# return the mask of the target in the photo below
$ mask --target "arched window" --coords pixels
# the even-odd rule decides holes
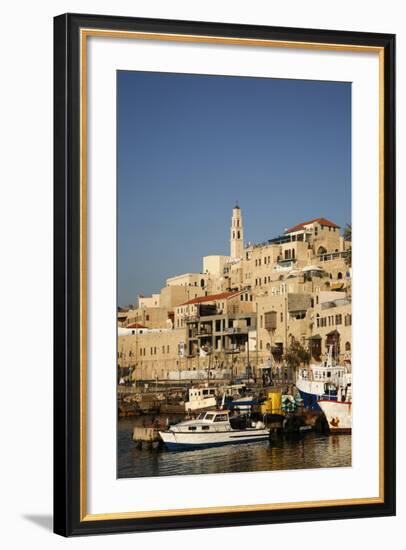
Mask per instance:
[[[317,255],[319,255],[326,254],[327,252],[326,248],[322,246],[320,246],[317,251]]]
[[[345,351],[347,352],[351,351],[351,343],[347,341],[345,344]]]
[[[337,279],[341,280],[343,278],[343,274],[340,272],[338,272],[337,277]]]
[[[204,279],[201,279],[200,284],[201,287],[203,288],[205,284],[205,283]]]
[[[237,238],[240,239],[240,231],[238,231],[237,234]]]

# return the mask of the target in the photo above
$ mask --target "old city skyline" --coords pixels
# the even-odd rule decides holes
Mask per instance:
[[[289,81],[255,78],[118,72],[118,304],[135,303],[137,293],[146,295],[159,291],[166,278],[179,273],[201,270],[200,257],[212,254],[228,254],[228,230],[230,209],[237,198],[245,213],[245,240],[258,243],[281,234],[289,225],[323,216],[343,227],[351,221],[351,88],[349,83]]]

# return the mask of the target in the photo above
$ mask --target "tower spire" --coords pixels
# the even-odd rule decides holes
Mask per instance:
[[[230,254],[231,258],[235,259],[242,258],[243,254],[244,243],[243,222],[241,209],[237,200],[232,212],[232,216],[230,232]]]

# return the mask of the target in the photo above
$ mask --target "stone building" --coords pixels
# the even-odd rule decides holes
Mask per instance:
[[[139,351],[136,362],[131,354],[135,376],[174,378],[173,372],[190,372],[208,368],[230,368],[241,375],[250,368],[258,369],[266,363],[282,364],[286,352],[293,342],[299,342],[311,352],[312,361],[321,361],[331,345],[335,357],[340,361],[351,362],[351,242],[344,240],[336,223],[322,217],[299,223],[281,234],[262,243],[244,245],[244,228],[241,208],[237,204],[232,211],[230,231],[230,255],[208,255],[202,259],[202,273],[186,273],[168,278],[160,293],[147,297],[140,297],[137,309],[119,313],[118,322],[123,326],[141,326],[160,331],[137,333]],[[119,344],[124,346],[123,353],[129,354],[128,344],[134,346],[134,337],[119,337]]]

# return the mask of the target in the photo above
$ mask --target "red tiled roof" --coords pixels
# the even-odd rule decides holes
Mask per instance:
[[[128,324],[126,328],[135,329],[141,329],[148,328],[143,325],[135,322],[135,323]]]
[[[297,231],[304,228],[307,225],[317,222],[321,225],[324,226],[338,228],[340,227],[326,218],[317,218],[312,220],[298,224],[286,230],[285,233],[289,233]]]
[[[211,295],[205,296],[201,296],[190,300],[184,303],[177,307],[194,304],[196,304],[204,302],[210,302],[218,300],[227,299],[231,297],[232,296],[239,294],[239,292],[231,292],[227,291],[222,293]]]

